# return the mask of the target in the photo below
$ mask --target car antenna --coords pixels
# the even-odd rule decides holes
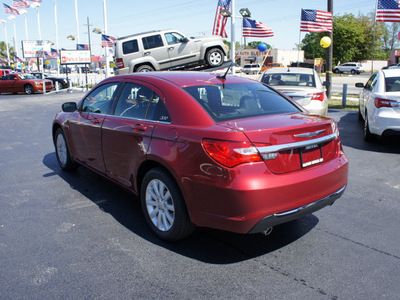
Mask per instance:
[[[233,61],[229,66],[227,70],[224,74],[225,75],[217,75],[217,78],[224,80],[226,80],[227,73],[228,73],[230,69],[233,65]]]

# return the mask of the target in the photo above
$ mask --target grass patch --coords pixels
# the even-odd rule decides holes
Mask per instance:
[[[342,99],[330,99],[328,102],[328,107],[331,109],[337,109],[354,110],[358,110],[358,102],[346,100],[346,104],[345,108],[342,104]]]

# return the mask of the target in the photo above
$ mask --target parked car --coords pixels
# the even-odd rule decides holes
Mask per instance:
[[[347,72],[353,74],[359,74],[363,72],[364,72],[364,70],[361,63],[357,63],[349,62],[350,63],[345,63],[334,68],[334,73],[342,73]]]
[[[379,71],[371,76],[365,85],[362,83],[356,83],[356,87],[363,88],[359,96],[359,119],[360,121],[364,120],[364,139],[369,142],[375,141],[377,136],[381,136],[400,135],[400,69],[393,68]]]
[[[50,76],[51,75],[44,74],[40,72],[32,72],[31,74],[37,78],[42,80],[44,75],[44,78],[52,81],[54,88],[59,90],[70,87],[69,86],[69,82],[66,78]]]
[[[83,165],[130,190],[140,198],[146,222],[157,236],[168,241],[178,240],[190,234],[196,226],[207,227],[240,233],[269,232],[272,226],[296,219],[333,203],[345,191],[348,175],[348,160],[343,151],[336,123],[330,118],[309,115],[301,106],[270,88],[256,81],[235,76],[224,77],[203,72],[177,72],[144,73],[110,77],[102,81],[77,103],[69,102],[62,105],[62,111],[56,115],[52,129],[57,160],[62,169],[68,171],[73,170],[79,165]]]
[[[328,99],[325,92],[325,88],[328,84],[326,82],[322,82],[318,74],[314,69],[304,68],[297,68],[287,67],[285,68],[275,68],[267,70],[259,76],[258,80],[274,88],[290,97],[312,114],[322,115],[327,116],[328,108]]]
[[[43,81],[38,79],[31,74],[21,73],[11,73],[7,75],[0,78],[0,93],[14,93],[25,92],[26,94],[30,94],[39,92],[43,92]],[[53,89],[53,85],[51,80],[45,80],[46,92],[47,92]]]
[[[387,69],[396,68],[400,68],[400,63],[394,63],[396,64],[391,64],[382,68],[382,70]]]
[[[247,74],[256,74],[260,72],[261,70],[261,66],[258,64],[245,64],[243,67],[242,72],[246,73]]]
[[[294,67],[309,68],[314,69],[314,64],[305,62],[292,62],[290,66],[290,67]]]
[[[115,57],[117,69],[116,75],[138,72],[146,72],[158,70],[167,70],[173,68],[184,66],[206,64],[211,67],[218,67],[223,63],[228,51],[228,47],[223,42],[222,38],[218,36],[199,38],[190,38],[176,30],[161,30],[137,34],[120,38],[115,43]]]
[[[8,69],[0,69],[0,77],[5,76],[8,74],[10,74],[12,70]]]
[[[275,68],[279,68],[284,66],[280,63],[267,63],[267,65],[264,65],[261,67],[261,71],[264,71],[268,69]]]

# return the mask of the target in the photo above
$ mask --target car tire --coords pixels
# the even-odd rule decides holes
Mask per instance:
[[[375,142],[376,140],[376,135],[371,133],[369,129],[369,124],[367,111],[365,111],[364,126],[364,140],[367,142]]]
[[[208,50],[206,54],[205,60],[209,67],[217,67],[222,65],[224,61],[224,55],[222,51],[218,48],[213,48],[209,50]]]
[[[147,172],[142,181],[140,197],[145,220],[151,229],[159,238],[170,242],[182,239],[190,235],[196,227],[191,223],[183,197],[176,182],[167,172],[160,168],[154,168]]]
[[[358,115],[358,119],[360,122],[364,120],[363,119],[361,112],[361,108],[359,106]]]
[[[154,70],[155,69],[151,66],[146,64],[144,65],[139,66],[136,70],[136,72],[140,73],[141,72],[153,72]]]
[[[357,73],[356,72],[355,70],[351,70],[351,74],[353,75]]]
[[[340,73],[339,69],[334,69],[334,73],[336,74]]]
[[[32,85],[28,84],[26,85],[25,85],[24,89],[25,93],[29,95],[34,93],[34,89]]]
[[[63,130],[60,128],[58,128],[55,133],[54,137],[54,141],[56,153],[56,155],[58,163],[62,170],[67,171],[71,171],[75,170],[78,166],[71,158],[68,146],[65,137]]]

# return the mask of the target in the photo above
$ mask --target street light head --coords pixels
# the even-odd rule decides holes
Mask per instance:
[[[27,14],[27,11],[25,9],[21,9],[20,8],[19,13],[23,15]]]
[[[248,8],[243,8],[239,10],[239,11],[243,18],[250,18],[251,16],[251,14]]]
[[[73,35],[69,35],[68,34],[67,39],[74,40],[75,40],[75,36]]]
[[[0,20],[0,23],[5,24],[6,24],[6,20]]]
[[[40,6],[40,4],[36,2],[33,2],[33,4],[32,2],[30,6],[33,8],[37,8],[37,10]]]
[[[222,9],[220,12],[220,14],[224,17],[230,17],[232,16],[231,12],[227,9]]]
[[[13,21],[17,18],[15,16],[11,15],[7,17],[9,18],[8,19]]]
[[[99,28],[94,28],[92,32],[98,34],[102,34],[103,32],[103,30]]]

